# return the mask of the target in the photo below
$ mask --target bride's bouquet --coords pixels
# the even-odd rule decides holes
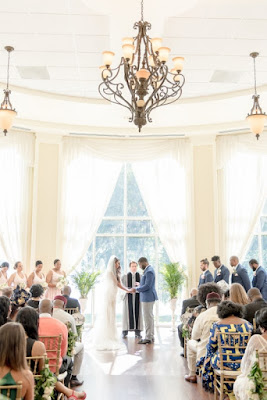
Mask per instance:
[[[40,285],[45,289],[48,287],[48,283],[46,281],[42,281],[41,283],[40,281]]]
[[[64,276],[62,276],[57,283],[56,286],[58,289],[61,289],[68,284],[68,281],[66,277]]]
[[[0,285],[0,290],[2,290],[8,287],[8,284],[7,283],[3,283],[1,284]]]
[[[18,285],[20,289],[26,289],[27,286],[26,283],[22,282],[21,281]]]

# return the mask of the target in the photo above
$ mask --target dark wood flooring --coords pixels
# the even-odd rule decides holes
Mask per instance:
[[[188,400],[211,400],[214,396],[205,392],[202,388],[200,383],[196,384],[192,384],[188,383],[184,380],[184,376],[187,372],[187,364],[185,359],[179,355],[181,351],[176,331],[174,334],[169,328],[161,328],[156,330],[156,340],[154,345],[138,345],[137,341],[130,332],[128,339],[124,340],[128,349],[128,353],[118,354],[111,352],[95,352],[90,349],[89,329],[85,329],[83,337],[83,341],[85,345],[85,355],[82,368],[82,372],[78,377],[84,379],[84,384],[81,389],[87,391],[87,399],[102,400],[173,400],[181,399]]]

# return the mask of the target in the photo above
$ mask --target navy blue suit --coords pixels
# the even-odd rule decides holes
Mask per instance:
[[[222,280],[223,280],[229,284],[230,271],[229,270],[226,266],[223,265],[217,269],[215,269],[214,276],[214,282],[217,283]]]
[[[237,283],[241,284],[244,288],[246,292],[251,288],[251,285],[247,270],[240,264],[238,264],[236,268],[236,272],[232,274],[232,282],[230,283]]]
[[[252,286],[259,289],[261,293],[264,300],[267,301],[267,273],[265,269],[261,266],[259,266],[256,271],[256,273],[252,281]]]
[[[213,282],[213,277],[210,271],[208,270],[204,271],[200,276],[199,281],[199,285],[197,286],[199,286],[208,282]],[[204,276],[202,279],[203,274]]]
[[[150,264],[145,270],[143,275],[141,279],[140,286],[138,286],[136,290],[140,293],[140,301],[143,302],[153,302],[157,300],[158,300],[157,291],[156,293],[155,284],[155,273],[154,269]]]

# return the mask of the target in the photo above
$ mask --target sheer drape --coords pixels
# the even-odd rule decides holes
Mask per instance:
[[[0,175],[0,185],[1,189],[0,202],[0,258],[5,259],[12,263],[18,260],[25,262],[27,261],[27,241],[29,236],[32,189],[32,170],[34,159],[34,144],[35,142],[34,135],[22,133],[8,133],[7,137],[0,136],[0,158],[1,162]]]
[[[221,254],[226,263],[231,255],[236,255],[241,258],[244,256],[265,200],[267,196],[267,181],[266,177],[267,165],[267,140],[263,137],[258,143],[252,135],[239,135],[241,136],[222,137],[217,140],[218,178],[220,219],[220,236]]]
[[[63,182],[62,186],[61,245],[64,268],[71,270],[82,259],[92,240],[104,215],[118,177],[123,162],[132,162],[134,172],[146,205],[154,222],[158,229],[160,237],[172,261],[187,262],[186,251],[189,228],[188,206],[190,202],[190,186],[186,180],[186,176],[188,172],[189,144],[186,139],[156,140],[125,140],[81,139],[65,138],[63,145]]]

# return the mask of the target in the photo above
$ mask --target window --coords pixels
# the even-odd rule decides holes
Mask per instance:
[[[256,227],[255,232],[248,250],[246,255],[242,263],[243,265],[247,267],[251,280],[252,278],[252,271],[249,267],[249,260],[253,258],[257,259],[260,265],[267,269],[267,200],[266,202],[261,215],[258,223]]]
[[[127,273],[129,262],[133,260],[137,261],[142,256],[147,257],[150,263],[154,266],[157,278],[157,286],[159,298],[165,300],[163,291],[161,288],[161,277],[159,270],[163,264],[170,261],[156,231],[143,200],[130,164],[125,164],[122,168],[115,188],[105,214],[92,243],[80,265],[91,265],[97,270],[104,271],[111,255],[115,255],[120,259],[122,268],[122,273]],[[157,307],[156,316],[160,323],[167,322],[168,324],[171,320],[168,304],[161,302]],[[91,306],[91,314],[97,312],[99,300],[101,295],[96,287]],[[121,303],[117,307],[117,320],[121,321]],[[91,315],[87,317],[88,322],[91,321]],[[86,310],[90,313],[90,304]]]

